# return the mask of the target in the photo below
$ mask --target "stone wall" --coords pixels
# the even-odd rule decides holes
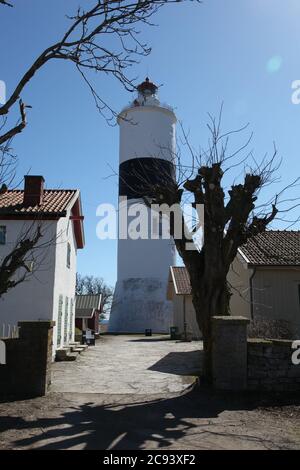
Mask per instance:
[[[212,374],[213,384],[216,389],[223,390],[246,390],[247,386],[247,325],[249,321],[247,318],[235,316],[220,316],[212,318]]]
[[[300,365],[293,365],[291,358],[294,351],[292,348],[292,341],[284,340],[270,340],[252,339],[248,341],[248,390],[276,391],[300,391]]]
[[[20,327],[18,339],[4,339],[6,347],[6,365],[0,365],[0,395],[13,395],[22,397],[33,396],[41,396],[46,394],[51,382],[51,366],[54,322],[48,321],[29,321],[27,322],[19,322],[18,325]]]
[[[225,317],[212,317],[212,374],[213,384],[216,389],[223,390],[276,391],[283,392],[300,391],[300,365],[292,364],[292,356],[295,351],[292,347],[293,341],[285,340],[275,340],[247,339],[247,325],[250,321],[242,317],[229,316]]]

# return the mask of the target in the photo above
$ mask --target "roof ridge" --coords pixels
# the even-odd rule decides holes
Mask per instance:
[[[44,192],[52,191],[59,192],[74,192],[78,191],[78,189],[72,188],[65,189],[61,188],[56,189],[54,188],[46,188],[45,187]],[[1,194],[0,196],[2,196],[8,193],[17,192],[23,193],[24,191],[24,189],[8,189],[6,192]]]
[[[259,235],[267,233],[299,233],[300,231],[300,230],[294,229],[296,230],[276,229],[277,230],[273,229],[268,230],[270,229],[266,230],[265,231],[260,233],[261,234],[257,234]]]

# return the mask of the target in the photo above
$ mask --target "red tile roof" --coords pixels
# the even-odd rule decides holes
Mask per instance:
[[[171,273],[174,286],[176,295],[190,295],[191,293],[191,288],[189,275],[187,269],[184,267],[171,267]]]
[[[40,206],[38,205],[26,207],[23,203],[24,194],[24,190],[8,190],[8,191],[0,195],[0,219],[1,215],[20,216],[28,216],[38,214],[46,216],[56,216],[63,215],[69,205],[69,204],[77,192],[77,190],[44,190],[43,202]]]
[[[249,265],[266,266],[300,266],[300,231],[266,231],[247,241],[248,242],[239,249]]]

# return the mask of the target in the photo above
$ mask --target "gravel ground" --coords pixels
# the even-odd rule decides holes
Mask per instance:
[[[187,450],[204,449],[300,449],[300,396],[287,396],[265,395],[261,396],[211,392],[199,383],[192,387],[193,375],[196,371],[194,363],[185,366],[184,357],[197,358],[199,343],[190,343],[190,349],[184,350],[188,345],[175,345],[171,342],[153,341],[154,349],[151,357],[149,343],[145,344],[140,338],[130,338],[117,340],[108,336],[105,340],[105,352],[97,364],[100,379],[105,354],[115,354],[113,361],[118,362],[116,344],[123,341],[131,341],[128,348],[135,358],[135,362],[127,362],[131,353],[127,351],[126,374],[115,374],[115,379],[111,380],[111,371],[103,369],[102,376],[109,388],[98,393],[99,382],[95,381],[96,390],[93,391],[93,380],[84,384],[84,374],[91,376],[94,364],[85,373],[83,365],[90,354],[94,356],[96,350],[86,353],[86,358],[77,364],[66,363],[53,366],[59,371],[52,392],[45,397],[18,401],[3,400],[0,404],[0,449],[142,449],[146,450],[159,449]],[[128,389],[130,375],[135,377],[135,386]],[[80,380],[73,375],[76,370],[80,371]],[[136,375],[142,379],[143,384],[136,380]],[[120,347],[119,354],[124,354],[124,348]],[[152,372],[155,379],[150,387]],[[74,376],[74,387],[69,386]],[[170,347],[176,355],[170,356]],[[120,371],[124,363],[120,358]],[[141,355],[148,356],[144,359],[138,359]],[[67,378],[63,381],[63,369]],[[149,364],[145,372],[145,361]],[[58,389],[65,386],[66,390]]]

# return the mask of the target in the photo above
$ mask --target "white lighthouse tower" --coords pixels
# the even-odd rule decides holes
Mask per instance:
[[[172,307],[170,302],[166,300],[166,296],[169,267],[175,264],[175,248],[172,239],[162,239],[161,233],[157,233],[157,239],[150,238],[151,229],[149,224],[148,237],[139,239],[121,238],[119,233],[118,248],[118,276],[109,324],[109,332],[134,333],[143,332],[150,327],[154,333],[167,333],[172,323]],[[134,205],[143,203],[144,191],[148,191],[151,186],[167,176],[174,177],[175,173],[174,165],[176,116],[171,108],[160,103],[157,94],[158,87],[147,79],[137,87],[137,98],[121,112],[118,118],[120,133],[119,198],[127,198],[128,214]],[[150,223],[150,209],[145,206],[143,210],[147,211]]]

